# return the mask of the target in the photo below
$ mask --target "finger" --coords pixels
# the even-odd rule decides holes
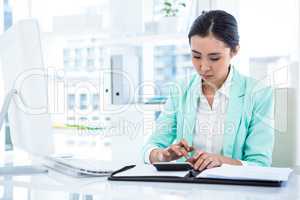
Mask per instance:
[[[191,147],[190,147],[185,139],[182,139],[179,143],[181,146],[185,148],[187,152],[190,152],[191,151]]]
[[[204,161],[204,159],[200,157],[200,158],[197,159],[194,165],[194,169],[197,170],[198,170]]]
[[[163,150],[162,153],[164,157],[169,158],[171,155],[168,150]]]
[[[220,164],[216,161],[213,161],[205,168],[210,169],[216,167],[220,166],[218,165]]]
[[[202,171],[207,168],[207,166],[213,161],[210,157],[206,159],[205,159],[201,165],[199,169],[199,171]]]
[[[189,158],[188,151],[186,151],[186,149],[182,147],[179,147],[178,149],[181,153],[181,155],[185,157],[187,160]]]
[[[191,157],[187,158],[186,162],[188,162],[194,165],[198,159],[204,152],[203,151],[199,151],[197,152]]]
[[[198,159],[201,155],[205,153],[204,151],[200,150],[199,149],[193,157],[195,160],[199,160]]]
[[[185,148],[184,148],[178,144],[177,144],[172,147],[173,151],[177,154],[176,155],[180,157],[183,156],[186,158],[188,158],[188,153]]]
[[[159,162],[164,162],[165,160],[163,151],[159,151],[157,154],[157,158]]]
[[[164,162],[168,162],[172,160],[173,160],[173,158],[171,154],[167,151],[166,150],[162,152],[162,158],[164,158],[160,161]]]
[[[167,160],[165,161],[170,161],[176,159],[178,157],[174,151],[173,150],[171,145],[170,147],[166,149],[164,155],[166,156]]]
[[[191,157],[187,159],[186,162],[188,162],[192,164],[192,166],[195,162],[196,161],[194,157]]]
[[[196,161],[195,166],[194,164],[196,170],[200,170],[199,169],[203,162],[207,159],[208,155],[207,153],[202,151],[198,151],[198,155],[196,155]]]
[[[170,151],[170,153],[174,153],[176,156],[181,157],[183,155],[181,151],[179,146],[178,145],[175,145],[171,146],[169,153]]]
[[[188,159],[188,150],[187,152],[185,148],[179,148],[179,149],[184,157],[187,159]]]
[[[204,152],[198,157],[200,157],[205,160],[206,159],[209,157],[210,157],[208,153]]]

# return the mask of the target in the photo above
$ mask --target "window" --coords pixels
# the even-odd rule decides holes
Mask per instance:
[[[82,66],[82,59],[76,58],[75,61],[74,66],[74,70],[79,70]]]
[[[75,94],[68,94],[67,101],[69,111],[70,110],[74,110],[75,108]]]
[[[11,1],[10,3],[10,0],[4,0],[3,5],[4,3],[4,30],[6,30],[12,25],[13,21],[12,9],[10,5]]]
[[[87,50],[87,57],[89,58],[93,58],[95,55],[95,48],[93,47],[88,47]]]
[[[70,60],[71,58],[71,50],[66,48],[64,49],[63,50],[63,54],[64,60]]]
[[[190,53],[189,46],[185,45],[186,46],[176,45],[167,45],[165,46],[158,46],[154,47],[154,81],[157,87],[161,91],[156,91],[155,95],[164,96],[168,95],[168,88],[164,86],[166,83],[176,81],[177,77],[183,77],[193,72],[193,67],[191,61],[191,57]]]
[[[95,121],[99,120],[99,117],[98,116],[94,116],[93,115],[92,120]]]
[[[83,110],[87,109],[88,105],[87,96],[87,94],[80,94],[80,110]]]
[[[86,117],[80,117],[79,120],[82,121],[87,121],[89,119]]]
[[[93,94],[92,101],[93,110],[98,110],[99,108],[99,102],[100,98],[99,100],[99,94]]]
[[[87,62],[86,70],[89,71],[94,71],[95,69],[95,63],[93,59],[88,59]]]
[[[79,48],[75,48],[75,58],[80,60],[81,58],[82,60],[83,54],[83,49]]]

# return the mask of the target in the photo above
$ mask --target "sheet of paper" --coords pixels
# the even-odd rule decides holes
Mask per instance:
[[[189,172],[187,171],[157,171],[155,167],[152,165],[137,165],[137,166],[133,168],[122,172],[117,174],[116,176],[120,177],[125,176],[164,176],[179,177],[183,177]]]
[[[196,177],[213,178],[231,179],[252,180],[258,180],[279,181],[287,181],[289,176],[292,171],[290,168],[282,168],[268,167],[246,166],[236,166],[223,164],[221,167],[214,168],[205,170]]]

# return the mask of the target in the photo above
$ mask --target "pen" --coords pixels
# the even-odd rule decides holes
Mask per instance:
[[[187,159],[186,160],[192,159],[191,158],[193,157],[188,154],[187,154],[183,156]]]
[[[189,155],[189,152],[193,151],[193,147],[189,147],[189,149],[188,150],[183,147],[180,148],[183,149],[188,152],[185,154],[183,154],[183,158],[184,156],[187,162],[189,160],[192,159],[192,156]]]

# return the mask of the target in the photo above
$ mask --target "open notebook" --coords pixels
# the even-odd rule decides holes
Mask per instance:
[[[148,181],[171,182],[178,182],[201,183],[230,184],[239,185],[245,185],[268,186],[281,186],[284,182],[288,181],[288,177],[292,171],[290,168],[259,167],[253,166],[234,166],[225,164],[220,167],[209,169],[199,172],[193,170],[185,171],[157,171],[154,166],[150,165],[130,166],[121,169],[113,173],[109,178],[109,180],[139,181]]]

